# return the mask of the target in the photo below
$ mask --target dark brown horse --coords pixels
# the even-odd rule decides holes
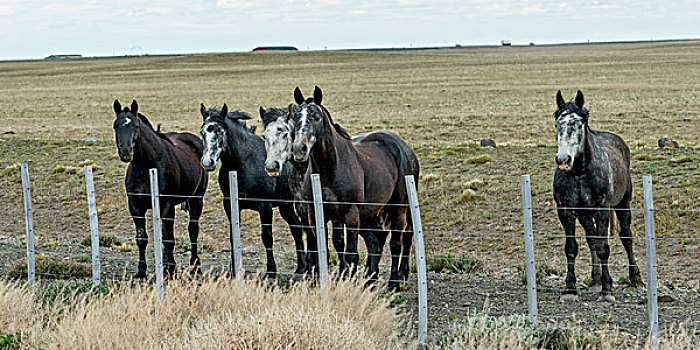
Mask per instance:
[[[576,221],[577,217],[586,234],[586,240],[592,253],[592,285],[601,287],[601,300],[614,301],[612,294],[612,281],[608,267],[609,252],[608,233],[616,215],[619,220],[621,241],[627,253],[629,268],[629,281],[632,286],[643,285],[633,251],[633,238],[630,228],[631,220],[630,203],[632,192],[632,184],[630,174],[630,151],[624,140],[615,134],[593,130],[588,125],[589,111],[583,107],[584,101],[583,95],[580,90],[573,101],[564,101],[560,91],[556,94],[557,109],[555,116],[555,124],[557,131],[558,152],[555,158],[557,166],[555,170],[553,182],[554,198],[558,207],[558,215],[566,235],[565,251],[567,262],[566,288],[561,300],[571,301],[576,299],[575,259],[578,253],[578,246],[575,235]]]
[[[190,218],[188,228],[191,247],[190,265],[198,267],[200,262],[197,252],[197,242],[199,231],[199,221],[203,205],[202,197],[206,191],[208,178],[200,163],[202,152],[202,141],[195,135],[188,133],[161,133],[155,130],[146,117],[138,112],[138,105],[136,101],[132,102],[131,107],[122,108],[116,99],[113,106],[116,118],[113,124],[118,152],[121,160],[128,164],[125,181],[129,210],[136,227],[136,242],[139,249],[139,260],[137,278],[146,277],[146,263],[145,252],[148,241],[145,219],[146,211],[151,208],[149,168],[158,168],[159,193],[164,196],[160,196],[160,209],[163,222],[164,269],[167,274],[172,275],[175,270],[175,261],[173,251],[175,241],[173,230],[176,204],[184,203],[182,207],[188,209]]]
[[[368,259],[368,276],[372,279],[377,279],[379,262],[388,233],[384,229],[385,225],[391,232],[390,246],[392,257],[392,263],[389,288],[397,288],[402,279],[407,279],[409,270],[408,262],[412,240],[412,221],[407,220],[408,208],[408,198],[404,176],[409,175],[419,176],[419,165],[416,155],[407,143],[395,134],[387,131],[377,131],[356,136],[352,141],[339,136],[333,125],[329,111],[322,104],[322,91],[317,86],[314,91],[312,103],[305,100],[301,94],[294,94],[299,106],[294,106],[295,135],[292,150],[295,161],[300,162],[310,161],[307,176],[320,173],[325,217],[330,220],[339,220],[346,225],[348,238],[345,257],[351,266],[358,266],[357,237],[360,229],[367,231]],[[309,201],[312,197],[311,181],[304,181],[303,196]],[[313,208],[309,208],[309,222],[312,227],[315,221]]]

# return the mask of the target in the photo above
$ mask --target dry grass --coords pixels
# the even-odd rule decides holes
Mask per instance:
[[[535,326],[527,317],[518,315],[512,316],[496,317],[479,314],[474,314],[462,321],[454,324],[447,334],[436,340],[428,348],[435,349],[508,350],[523,350],[544,349],[567,350],[622,350],[641,349],[648,350],[652,349],[651,343],[647,341],[643,345],[635,344],[626,344],[615,331],[606,334],[596,333],[581,329],[542,327]],[[698,348],[697,339],[684,326],[679,326],[660,336],[658,350],[686,350]]]
[[[60,300],[51,308],[37,308],[37,298],[31,288],[22,288],[6,283],[0,283],[0,332],[23,331],[21,348],[52,349],[256,349],[393,349],[402,347],[397,329],[401,328],[404,316],[389,308],[389,301],[352,282],[333,283],[324,295],[320,289],[301,283],[286,290],[270,287],[258,282],[218,279],[202,281],[171,281],[161,302],[157,290],[151,286],[139,287],[124,287],[107,296],[97,297],[91,294],[83,294]]]

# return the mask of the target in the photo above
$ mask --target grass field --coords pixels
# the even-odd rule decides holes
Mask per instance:
[[[122,182],[126,165],[118,161],[113,140],[111,104],[116,97],[125,105],[136,97],[143,113],[166,131],[189,131],[197,134],[201,121],[199,103],[241,109],[257,117],[258,106],[285,106],[293,101],[292,92],[297,85],[308,95],[316,84],[324,90],[324,104],[351,134],[378,129],[394,130],[414,147],[421,161],[420,194],[429,260],[444,255],[475,257],[484,263],[477,282],[459,274],[437,273],[431,275],[438,295],[443,284],[460,282],[465,286],[431,311],[444,323],[483,303],[459,303],[459,298],[474,283],[496,283],[501,291],[491,292],[491,305],[498,305],[495,295],[513,294],[504,285],[520,286],[518,271],[522,271],[522,220],[519,175],[532,174],[537,263],[547,268],[548,287],[562,287],[565,270],[562,231],[552,207],[551,184],[556,148],[553,124],[554,96],[559,88],[568,99],[579,89],[584,92],[593,128],[618,133],[632,148],[633,208],[642,209],[641,176],[653,175],[655,208],[673,210],[656,213],[660,271],[662,291],[697,292],[700,287],[700,204],[700,54],[700,42],[678,42],[542,47],[524,47],[386,52],[335,52],[255,53],[109,58],[60,62],[50,61],[0,62],[0,176],[0,243],[12,245],[24,234],[18,163],[31,160],[37,232],[44,253],[67,257],[81,253],[78,242],[88,233],[82,167],[88,163],[96,167],[101,233],[122,237],[125,248],[110,248],[114,276],[123,273],[115,270],[136,262],[132,229],[126,208]],[[205,255],[214,264],[227,262],[227,243],[219,187],[211,181],[202,231]],[[251,225],[244,233],[244,246],[254,247],[247,256],[251,259],[262,259],[256,218],[248,213],[242,222]],[[621,243],[614,237],[612,247],[613,277],[620,291],[627,273]],[[634,211],[633,222],[637,259],[644,275],[644,224],[641,211]],[[292,245],[285,228],[277,228],[276,249],[286,250],[281,259],[290,264]],[[683,147],[672,154],[656,148],[656,139],[668,134]],[[588,249],[580,238],[579,281],[588,277]],[[22,249],[0,253],[2,262],[20,258]],[[479,139],[494,138],[498,148],[479,148]],[[643,329],[644,305],[635,307],[643,326],[629,326],[634,332]],[[693,315],[700,314],[697,304],[674,304],[675,309],[694,305]],[[175,235],[186,235],[181,221]],[[588,325],[601,321],[599,316],[591,316]],[[668,318],[661,321],[672,323],[683,319]],[[607,324],[619,325],[614,316]]]

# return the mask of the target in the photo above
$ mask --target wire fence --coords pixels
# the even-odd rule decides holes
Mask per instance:
[[[645,222],[645,235],[635,232],[631,235],[637,265],[630,264],[618,239],[609,236],[611,255],[607,267],[613,280],[610,295],[616,299],[614,306],[599,300],[599,290],[593,283],[592,271],[602,266],[590,258],[582,229],[578,232],[579,250],[574,271],[577,276],[578,303],[562,302],[567,273],[567,261],[562,244],[568,236],[562,231],[540,230],[537,225],[563,208],[532,203],[545,203],[549,193],[531,193],[529,175],[521,178],[521,192],[514,194],[523,205],[419,204],[414,179],[406,179],[412,202],[404,204],[412,213],[415,243],[408,281],[401,281],[401,292],[393,297],[392,304],[415,315],[419,343],[438,325],[458,320],[476,311],[496,316],[526,314],[542,324],[582,326],[605,326],[644,337],[656,337],[659,331],[682,322],[700,328],[700,294],[697,283],[698,259],[678,254],[679,249],[697,249],[700,242],[700,227],[697,220],[698,209],[654,208],[651,177],[644,176],[644,207],[625,209],[635,222]],[[27,164],[22,164],[23,184],[4,184],[4,191],[22,193],[22,202],[11,196],[0,197],[3,205],[24,206],[25,218],[12,216],[0,223],[0,273],[7,278],[34,280],[91,279],[97,283],[117,283],[133,277],[138,266],[137,247],[139,238],[133,238],[134,229],[133,218],[123,206],[100,207],[101,202],[125,201],[126,196],[149,196],[155,205],[161,199],[185,199],[193,197],[157,193],[157,183],[153,193],[127,193],[110,182],[93,180],[90,165],[85,168],[86,185],[83,189],[56,187],[31,187]],[[284,282],[315,277],[322,281],[332,278],[327,271],[337,269],[343,256],[324,240],[333,233],[323,225],[292,225],[307,231],[316,231],[317,250],[309,249],[308,235],[303,249],[297,249],[288,234],[290,226],[277,215],[269,226],[276,241],[269,249],[256,242],[263,228],[255,213],[244,212],[238,217],[238,202],[270,200],[262,198],[237,198],[235,174],[230,174],[231,193],[207,198],[211,202],[221,204],[207,207],[199,221],[182,215],[166,219],[150,212],[142,217],[147,222],[148,244],[146,254],[147,276],[156,275],[156,282],[164,289],[163,268],[173,264],[160,256],[159,245],[173,246],[176,270],[185,271],[191,263],[189,255],[192,247],[197,247],[200,270],[248,278],[265,277],[267,272],[276,272],[277,279]],[[470,212],[497,211],[501,216],[492,220],[494,225],[470,230],[455,229],[448,222],[421,223],[421,212],[465,211]],[[401,257],[383,249],[378,286],[389,281],[390,261]],[[662,231],[670,216],[674,220],[687,220],[685,232],[665,232],[662,237],[656,237],[656,221]],[[319,196],[306,204],[322,212],[323,204],[344,205],[380,205],[375,203],[323,202]],[[645,277],[643,286],[630,287],[630,268],[636,265]],[[191,222],[199,223],[200,237],[195,243],[185,234]],[[367,260],[376,257],[359,244],[360,274]],[[173,238],[161,237],[159,227],[169,221],[174,225]],[[317,264],[317,272],[300,271],[298,263]],[[449,242],[447,251],[433,249],[432,243],[439,240]],[[232,219],[225,217],[223,201],[231,202]],[[499,225],[499,221],[521,221],[522,227]],[[565,208],[579,210],[610,210],[606,208]],[[318,255],[318,261],[310,262],[306,255]],[[274,265],[267,258],[268,252],[274,252]],[[274,199],[284,205],[294,201]],[[677,276],[691,276],[685,281]],[[591,235],[586,238],[609,238]],[[504,254],[491,254],[497,250]]]

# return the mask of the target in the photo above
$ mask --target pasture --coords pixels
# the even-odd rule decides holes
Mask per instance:
[[[314,84],[324,89],[324,103],[336,121],[353,134],[379,129],[393,130],[413,146],[422,164],[419,189],[428,260],[433,268],[429,275],[430,333],[439,336],[450,322],[482,309],[494,315],[527,312],[522,277],[524,252],[519,175],[531,174],[536,257],[543,276],[540,294],[542,320],[549,323],[567,323],[590,329],[621,328],[633,343],[636,335],[645,335],[644,291],[625,289],[626,259],[618,237],[611,237],[611,272],[619,302],[614,307],[595,301],[594,293],[587,293],[576,306],[556,303],[565,276],[564,237],[554,207],[551,185],[556,147],[553,117],[556,90],[571,98],[578,88],[585,93],[591,128],[618,133],[632,150],[632,231],[635,237],[635,251],[644,279],[646,268],[641,186],[642,175],[653,175],[655,208],[668,210],[656,213],[660,291],[674,297],[661,311],[662,328],[690,318],[696,330],[700,316],[700,203],[700,42],[649,43],[369,52],[277,52],[85,59],[74,61],[30,61],[0,62],[0,225],[0,273],[6,278],[23,255],[24,219],[18,163],[30,161],[38,252],[50,259],[72,260],[90,249],[79,243],[89,234],[82,165],[94,166],[101,235],[112,235],[119,244],[105,250],[105,280],[135,273],[137,261],[132,223],[128,215],[123,184],[126,164],[120,162],[114,144],[112,103],[117,97],[124,105],[137,98],[142,113],[165,131],[187,131],[198,134],[202,122],[198,104],[244,110],[256,117],[248,124],[260,125],[257,108],[291,104],[294,86],[311,93]],[[228,267],[228,228],[221,204],[223,198],[212,174],[206,198],[200,238],[203,267]],[[257,216],[247,212],[242,218],[246,265],[251,271],[264,266]],[[293,271],[294,255],[292,240],[284,221],[276,217],[274,233],[280,271]],[[589,253],[578,227],[580,251],[576,267],[580,282],[589,276]],[[394,304],[408,311],[415,310],[415,288],[409,284]],[[672,136],[682,147],[671,152],[657,148],[657,140],[664,135]],[[175,238],[186,242],[186,222],[176,220]],[[498,148],[479,148],[481,138],[494,138]],[[474,270],[447,266],[466,264],[478,265]],[[176,255],[178,265],[186,264],[187,254]]]

